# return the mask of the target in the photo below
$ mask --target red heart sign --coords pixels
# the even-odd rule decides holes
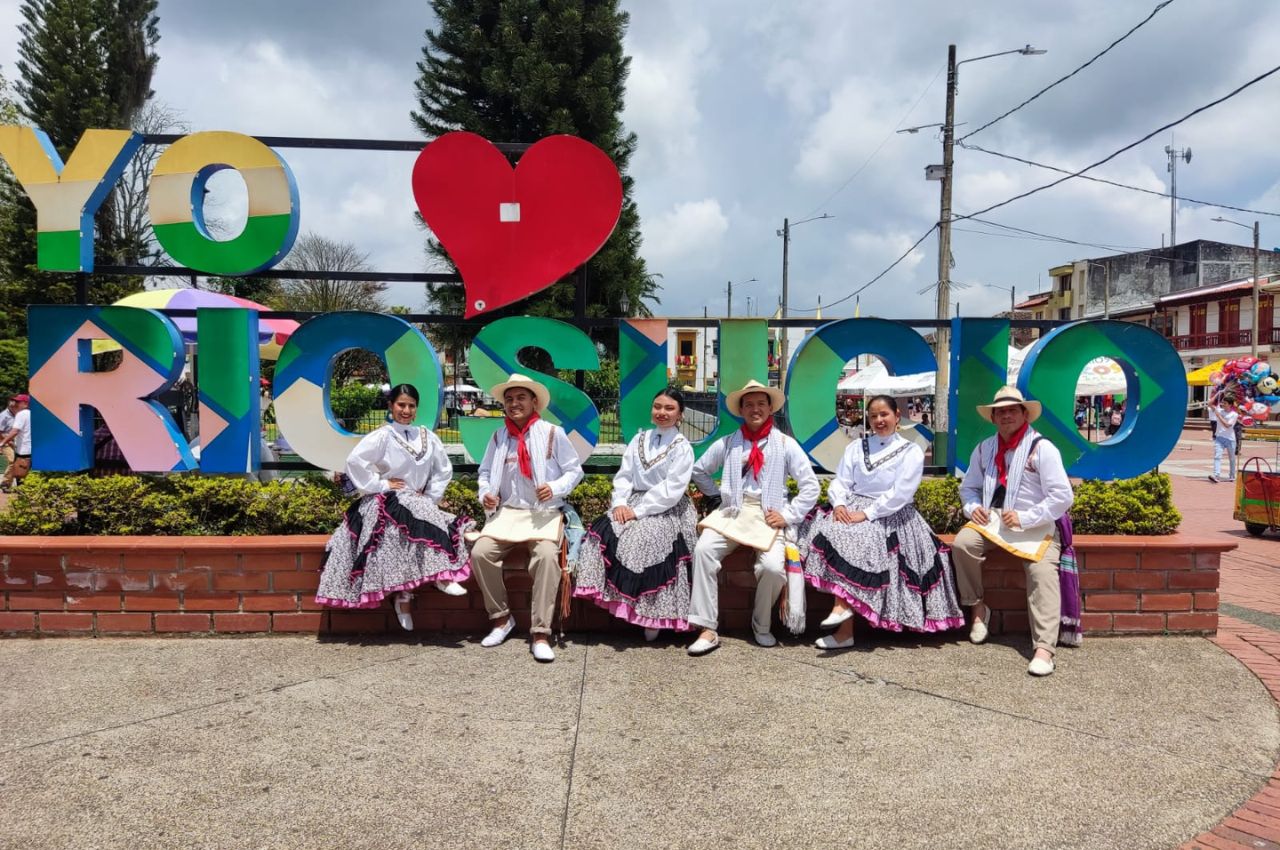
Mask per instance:
[[[412,187],[420,213],[457,267],[463,279],[467,297],[465,314],[468,318],[521,300],[551,285],[594,255],[604,245],[620,218],[623,186],[615,164],[602,150],[583,140],[566,134],[544,138],[528,148],[513,169],[503,154],[483,137],[467,132],[452,132],[429,143],[420,154],[413,169]]]

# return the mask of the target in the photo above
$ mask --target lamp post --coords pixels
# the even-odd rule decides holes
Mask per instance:
[[[1260,309],[1259,258],[1259,223],[1256,219],[1252,226],[1253,246],[1252,313],[1251,356],[1256,358],[1258,354],[1259,319]],[[1211,221],[1228,223],[1249,229],[1249,225],[1222,217],[1215,217]]]
[[[726,319],[732,316],[731,308],[732,300],[732,294],[734,283],[730,280],[727,284],[727,308]],[[758,281],[755,277],[738,283],[739,286]]]
[[[786,217],[782,228],[776,231],[777,236],[781,237],[783,241],[782,276],[780,308],[780,316],[784,319],[788,317],[789,299],[788,283],[789,249],[790,233],[791,229],[805,223],[832,218],[828,213],[791,223]],[[779,386],[785,386],[785,372],[788,361],[788,328],[782,326],[782,333],[779,368]]]
[[[943,126],[943,163],[941,169],[938,272],[936,316],[940,323],[935,335],[937,358],[934,413],[934,434],[946,435],[948,427],[947,395],[949,384],[949,366],[950,352],[949,337],[951,241],[951,209],[953,178],[953,158],[955,119],[955,99],[957,94],[959,65],[1012,54],[1027,56],[1045,54],[1046,50],[1033,48],[1029,43],[1022,48],[1003,51],[957,61],[955,44],[948,46],[948,67],[945,115]],[[935,458],[934,463],[945,462],[951,448],[944,443],[943,458]],[[901,132],[910,132],[921,128],[909,128]]]

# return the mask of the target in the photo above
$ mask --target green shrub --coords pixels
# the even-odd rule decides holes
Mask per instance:
[[[385,408],[386,404],[381,390],[377,387],[367,388],[361,384],[353,383],[330,389],[330,406],[335,417],[341,420],[350,420],[359,419],[372,410]]]
[[[1172,503],[1172,489],[1169,474],[1150,472],[1135,478],[1110,482],[1082,481],[1075,489],[1075,501],[1071,511],[1075,534],[1160,535],[1173,534],[1181,521],[1181,515]]]
[[[959,479],[951,476],[933,478],[923,478],[915,496],[915,506],[936,534],[949,534],[957,532],[967,521],[963,514],[959,491]]]

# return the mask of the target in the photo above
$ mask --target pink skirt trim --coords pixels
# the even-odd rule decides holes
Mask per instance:
[[[678,631],[688,631],[691,627],[686,619],[654,618],[641,615],[625,600],[606,600],[593,588],[575,588],[573,594],[575,598],[588,599],[614,616],[634,625],[660,629],[669,628]]]
[[[421,579],[417,579],[394,586],[361,594],[358,601],[335,599],[318,595],[315,598],[316,603],[330,607],[348,609],[368,609],[378,607],[386,597],[399,592],[414,590],[427,584],[439,581],[454,581],[461,582],[467,580],[471,574],[471,564],[468,560],[459,569],[440,572]]]
[[[932,619],[926,618],[922,627],[905,626],[900,623],[882,618],[864,602],[853,595],[840,585],[806,574],[805,578],[808,583],[816,588],[841,599],[874,627],[894,632],[902,632],[906,630],[927,633],[935,633],[963,627],[966,623],[963,617],[954,618]]]

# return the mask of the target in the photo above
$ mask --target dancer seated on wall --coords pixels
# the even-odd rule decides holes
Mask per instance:
[[[326,546],[316,602],[342,608],[376,608],[386,596],[395,594],[394,608],[402,628],[412,630],[411,591],[431,581],[448,595],[464,595],[466,591],[457,583],[469,577],[471,570],[463,535],[473,521],[448,513],[437,506],[452,476],[452,465],[438,436],[426,427],[414,425],[419,399],[418,389],[405,383],[388,390],[390,421],[361,439],[346,460],[345,475],[361,497],[346,512],[344,520]]]
[[[583,478],[582,463],[563,429],[539,417],[550,401],[550,392],[544,385],[520,374],[512,374],[508,380],[493,387],[490,394],[504,402],[505,422],[488,443],[478,474],[478,494],[488,518],[472,548],[472,563],[493,628],[480,644],[492,648],[504,642],[516,625],[508,604],[502,571],[505,558],[519,547],[528,551],[528,568],[532,576],[531,652],[538,661],[551,662],[556,657],[548,641],[562,579],[562,544],[564,540],[564,519],[561,511],[565,498]]]
[[[723,559],[741,544],[756,550],[754,568],[757,584],[752,621],[753,638],[760,646],[771,647],[777,642],[771,632],[772,609],[787,582],[784,564],[785,537],[793,533],[815,504],[821,488],[806,453],[794,439],[773,427],[773,413],[786,401],[782,390],[752,381],[726,398],[727,410],[744,421],[740,429],[715,442],[695,465],[692,480],[705,495],[722,498],[722,504],[699,524],[701,533],[695,548],[689,622],[703,629],[688,651],[692,655],[703,655],[718,647],[718,578]],[[794,477],[800,490],[794,499],[787,500],[786,477]],[[711,475],[723,466],[722,482],[718,488]]]
[[[957,596],[954,577],[946,549],[914,506],[913,499],[922,477],[924,450],[897,433],[900,418],[895,398],[877,394],[866,406],[872,433],[850,443],[828,488],[829,508],[817,510],[802,526],[800,547],[808,583],[835,596],[832,612],[821,625],[838,629],[817,641],[818,649],[842,649],[854,646],[854,612],[863,616],[872,626],[893,631],[935,632],[965,625]]]
[[[646,640],[655,640],[661,628],[687,629],[690,598],[689,562],[697,539],[696,515],[687,491],[695,461],[691,444],[677,429],[684,409],[683,394],[670,387],[654,396],[651,412],[654,429],[640,431],[628,444],[613,482],[611,511],[593,524],[578,560],[575,596],[589,599],[624,621],[644,627]]]
[[[1027,672],[1038,677],[1053,674],[1056,647],[1059,642],[1064,600],[1059,570],[1063,539],[1062,520],[1075,498],[1058,448],[1029,426],[1041,415],[1041,402],[1025,399],[1014,386],[1001,387],[991,404],[977,406],[978,413],[996,425],[997,434],[981,442],[974,450],[960,488],[964,514],[980,526],[996,525],[1029,535],[1042,528],[1044,537],[1039,560],[1025,560],[1029,623],[1035,651]],[[969,639],[976,644],[984,643],[988,635],[989,607],[983,603],[982,564],[996,543],[968,525],[955,535],[952,550],[962,605],[971,606],[972,621]]]

